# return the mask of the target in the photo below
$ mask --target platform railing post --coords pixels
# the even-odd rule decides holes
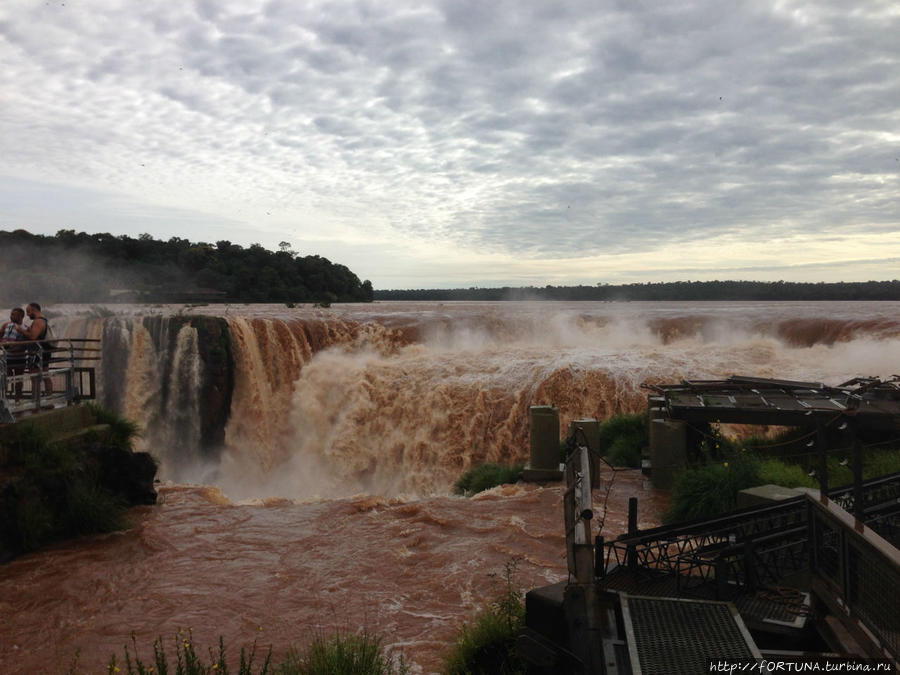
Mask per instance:
[[[816,443],[818,455],[818,478],[820,493],[820,498],[824,499],[828,497],[828,479],[827,456],[827,436],[824,425],[818,421],[816,429]]]
[[[865,522],[865,506],[863,500],[863,491],[862,487],[863,473],[863,449],[858,432],[856,420],[851,420],[849,426],[852,439],[852,460],[853,482],[853,514],[856,519],[861,522]]]
[[[638,497],[630,497],[628,501],[628,516],[627,531],[629,536],[636,534],[638,527]],[[638,566],[636,548],[633,544],[628,544],[626,555],[628,569],[635,570]]]
[[[0,398],[5,399],[7,398],[8,388],[7,374],[6,355],[6,347],[0,347],[0,384],[2,384],[2,392],[0,392]]]

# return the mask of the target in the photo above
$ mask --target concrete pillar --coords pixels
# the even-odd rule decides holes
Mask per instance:
[[[651,419],[649,433],[650,443],[651,479],[653,486],[662,489],[671,489],[674,482],[675,475],[687,465],[687,429],[685,421],[666,418]]]
[[[530,460],[524,471],[523,478],[527,480],[559,480],[563,476],[560,467],[560,455],[559,448],[560,442],[558,409],[551,406],[531,406],[530,411]]]

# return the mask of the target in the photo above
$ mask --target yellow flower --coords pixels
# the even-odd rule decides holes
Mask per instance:
[[[728,462],[724,462],[723,465],[724,467],[728,467]]]

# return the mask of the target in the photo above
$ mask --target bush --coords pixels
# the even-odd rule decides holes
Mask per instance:
[[[641,467],[642,452],[649,444],[648,413],[642,413],[615,415],[599,425],[600,445],[599,449],[600,453],[608,457],[610,463],[616,466]]]
[[[34,425],[22,423],[5,427],[2,442],[5,479],[0,485],[0,506],[5,514],[0,528],[0,560],[13,557],[21,553],[36,550],[54,541],[81,535],[118,530],[128,526],[126,516],[127,502],[101,480],[103,468],[89,448],[75,448],[51,441],[46,431]],[[131,454],[113,447],[113,452]]]
[[[672,522],[712,517],[735,509],[737,491],[760,484],[757,461],[750,455],[737,455],[724,462],[711,464],[684,471],[676,480],[673,490],[671,507],[665,518],[666,522]]]
[[[66,506],[62,520],[61,529],[67,536],[109,532],[125,529],[131,525],[125,515],[127,505],[123,499],[113,494],[91,481],[75,481],[66,492]]]
[[[469,624],[463,625],[452,648],[444,657],[444,674],[449,675],[517,675],[526,671],[516,651],[515,644],[518,633],[524,624],[525,612],[520,593],[512,587],[516,563],[508,562],[505,568],[505,588],[496,599]]]
[[[500,485],[518,482],[521,478],[524,466],[520,464],[508,466],[489,463],[476,466],[465,473],[454,483],[454,493],[469,496]]]

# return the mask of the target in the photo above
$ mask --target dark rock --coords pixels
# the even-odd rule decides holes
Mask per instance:
[[[86,464],[95,470],[99,485],[111,493],[122,498],[129,506],[156,504],[157,493],[153,486],[157,468],[156,461],[147,453],[139,453],[109,445],[93,445],[85,448]]]

